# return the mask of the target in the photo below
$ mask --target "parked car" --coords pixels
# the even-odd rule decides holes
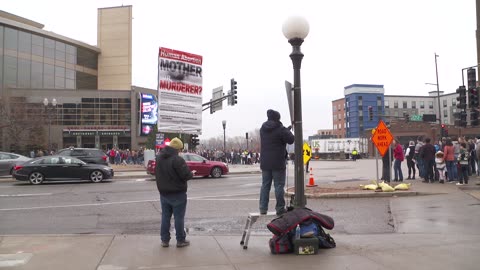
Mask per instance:
[[[31,158],[21,155],[13,153],[1,152],[0,153],[0,176],[8,175],[12,175],[15,166],[23,163],[29,160],[31,160]]]
[[[68,180],[72,179],[83,180],[89,180],[96,183],[113,177],[114,173],[112,168],[104,165],[93,164],[89,164],[76,158],[56,155],[33,159],[22,164],[15,166],[13,175],[17,181],[28,181],[32,184],[37,185],[42,183],[45,181]]]
[[[77,158],[87,163],[92,164],[108,165],[108,158],[107,156],[102,150],[94,148],[74,148],[73,147],[64,149],[58,151],[57,154],[63,156],[69,156]]]
[[[214,161],[210,161],[196,154],[190,153],[180,153],[179,155],[185,160],[190,170],[196,170],[195,176],[202,176],[206,177],[211,176],[214,178],[218,178],[229,173],[229,169],[227,164],[223,162]],[[155,177],[155,167],[156,163],[155,159],[151,159],[153,160],[149,160],[146,168],[147,172]]]

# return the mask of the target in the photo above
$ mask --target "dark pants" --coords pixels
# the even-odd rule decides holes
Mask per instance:
[[[176,234],[176,238],[177,242],[181,242],[185,240],[186,234],[184,228],[184,219],[186,210],[187,202],[187,196],[186,192],[180,192],[178,193],[173,193],[164,195],[162,194],[160,195],[160,199],[162,211],[161,229],[160,231],[161,237],[161,241],[165,242],[169,242],[170,238],[170,231],[172,213],[174,216],[174,221]]]
[[[390,173],[391,164],[387,161],[383,161],[382,164],[382,180],[387,181],[385,182],[390,182],[391,178],[390,180],[391,171]]]
[[[434,167],[435,163],[433,159],[429,160],[424,160],[424,165],[425,173],[425,179],[426,181],[431,180],[429,181],[434,181],[435,177],[434,171]]]
[[[415,178],[416,171],[415,167],[415,163],[414,163],[413,159],[409,159],[407,158],[408,175],[408,178]],[[413,171],[413,175],[412,173]]]
[[[467,164],[461,164],[460,167],[461,174],[460,172],[459,177],[459,182],[461,183],[468,184],[469,177],[468,173],[469,165]]]

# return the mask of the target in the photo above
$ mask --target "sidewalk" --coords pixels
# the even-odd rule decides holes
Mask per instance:
[[[330,182],[318,181],[319,186],[314,188],[305,187],[306,196],[325,198],[351,197],[392,196],[399,197],[392,200],[391,207],[395,222],[396,233],[387,234],[355,235],[338,234],[331,232],[338,246],[333,249],[320,250],[319,254],[310,256],[284,255],[271,255],[268,246],[269,236],[253,232],[249,240],[248,249],[243,249],[240,243],[241,235],[189,235],[191,246],[179,249],[172,238],[170,248],[161,248],[159,235],[18,235],[0,236],[0,269],[28,270],[39,269],[60,270],[69,269],[90,270],[162,269],[181,270],[202,269],[206,270],[261,269],[269,270],[346,269],[430,269],[434,270],[453,269],[477,269],[480,262],[480,234],[476,229],[479,225],[478,204],[479,186],[474,185],[479,181],[472,177],[469,185],[459,187],[453,184],[423,183],[419,180],[412,180],[411,190],[388,193],[360,189],[359,184],[367,184],[371,181],[362,178],[361,180]],[[258,165],[234,165],[229,168],[236,173],[261,173]],[[421,196],[414,199],[400,197],[407,194],[413,195],[434,194],[446,194],[439,196]],[[267,217],[257,221],[266,224],[271,220]],[[289,177],[293,178],[293,169],[289,168]],[[123,173],[143,173],[138,170]],[[316,180],[326,177],[314,175]]]
[[[449,234],[445,235],[431,234],[395,234],[357,235],[334,235],[337,244],[337,248],[320,250],[318,254],[299,256],[291,254],[285,255],[271,255],[268,246],[269,236],[251,236],[248,249],[243,250],[239,243],[241,235],[213,236],[189,236],[191,246],[179,249],[175,247],[175,240],[169,248],[161,248],[159,235],[62,235],[4,236],[0,238],[0,268],[10,269],[89,270],[160,269],[199,269],[212,270],[243,269],[288,270],[327,269],[331,270],[340,269],[431,269],[435,270],[448,269],[478,270],[480,246],[480,235],[463,235]]]

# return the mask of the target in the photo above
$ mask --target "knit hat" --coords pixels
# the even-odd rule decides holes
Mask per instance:
[[[175,149],[179,150],[183,149],[183,144],[181,140],[179,138],[175,137],[176,138],[173,138],[170,142],[169,146]]]
[[[268,120],[279,121],[281,116],[280,117],[280,113],[274,110],[270,109],[268,110],[267,111],[267,116]]]

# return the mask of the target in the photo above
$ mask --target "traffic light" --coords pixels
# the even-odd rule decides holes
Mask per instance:
[[[456,99],[457,99],[457,109],[464,110],[466,109],[466,87],[464,86],[460,86],[456,91],[456,92],[458,95]]]
[[[441,124],[441,137],[448,137],[448,130],[445,124]]]
[[[373,119],[373,108],[372,106],[368,106],[368,109],[369,121],[372,121]]]
[[[194,134],[192,135],[191,136],[191,140],[190,145],[191,143],[191,148],[194,148],[199,145],[199,142],[198,135]]]
[[[231,80],[231,87],[229,93],[228,101],[228,105],[235,106],[233,105],[237,104],[237,81],[233,80],[235,79],[233,77]]]
[[[462,127],[466,127],[467,125],[467,113],[465,111],[461,111],[463,112],[460,112],[460,126]]]
[[[470,120],[471,126],[478,126],[479,124],[479,110],[477,109],[472,109],[470,112]]]
[[[468,100],[469,108],[478,108],[479,106],[479,102],[478,98],[479,98],[478,94],[478,90],[476,84],[476,70],[470,67],[467,71],[467,78],[468,96]]]

